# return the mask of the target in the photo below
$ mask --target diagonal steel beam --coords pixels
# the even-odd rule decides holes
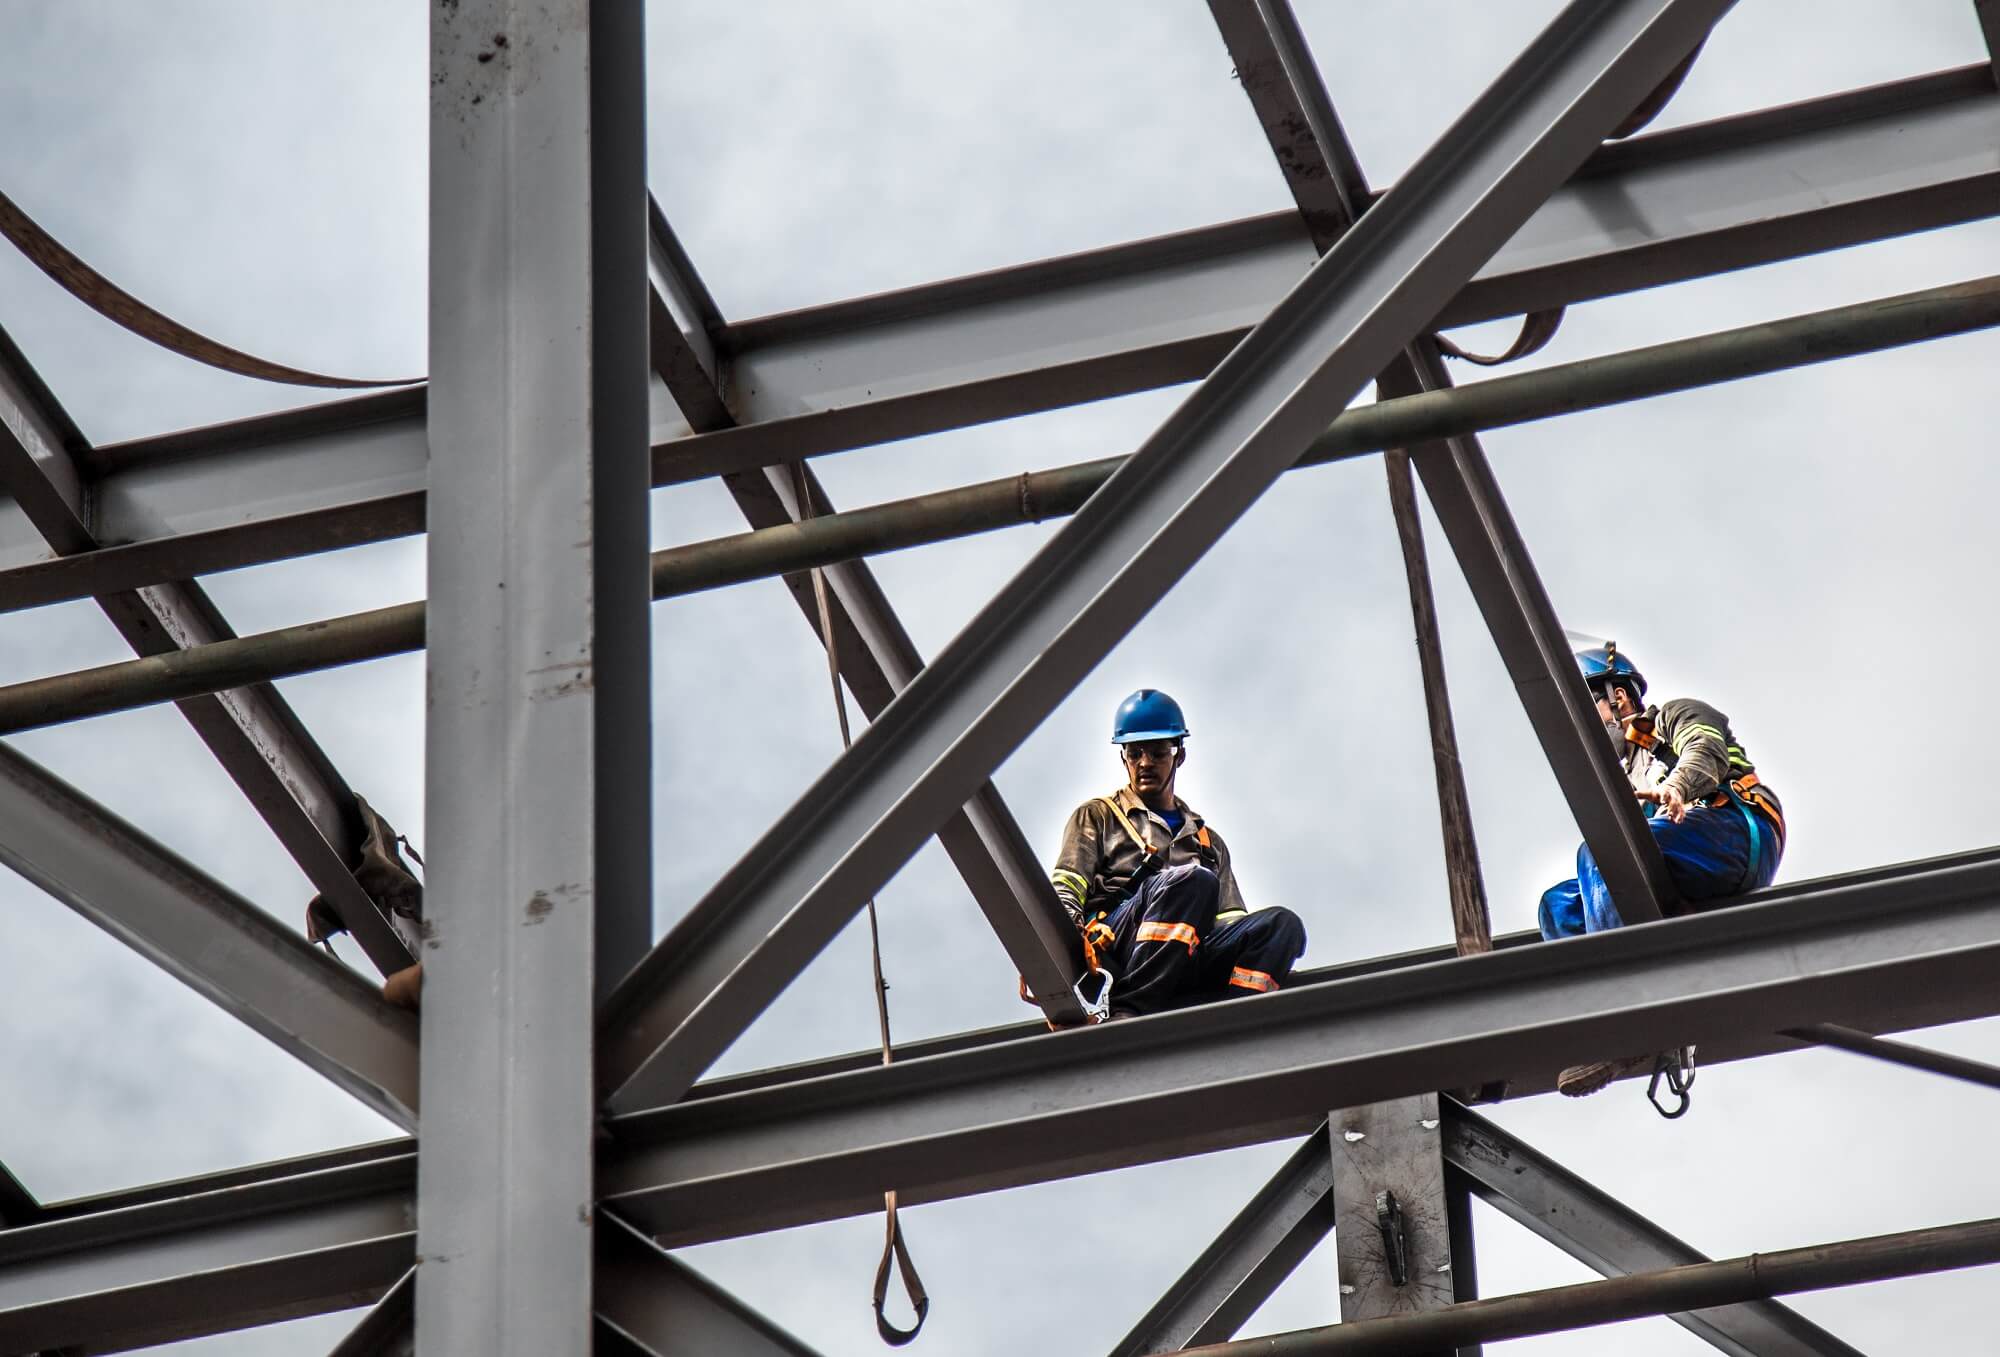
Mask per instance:
[[[1415,443],[1409,450],[1570,808],[1629,924],[1663,917],[1678,901],[1665,866],[1574,669],[1568,643],[1475,434]],[[1368,181],[1286,0],[1210,0],[1218,14],[1257,10],[1259,38],[1244,17],[1231,23],[1262,64],[1278,68],[1251,97],[1264,100],[1264,124],[1296,127],[1287,154],[1315,169],[1326,185],[1300,204],[1324,204],[1313,232],[1359,215],[1373,199]],[[1484,936],[1485,904],[1471,844],[1470,808],[1455,757],[1439,760],[1439,796],[1446,824],[1461,826],[1462,842],[1446,832],[1456,917]],[[1421,336],[1377,378],[1379,396],[1390,398],[1453,388],[1434,337]],[[1444,748],[1455,749],[1442,669],[1420,640],[1431,718]],[[1398,516],[1399,532],[1422,543],[1414,511]],[[1391,486],[1407,491],[1408,467],[1391,459]],[[1415,608],[1421,623],[1428,613],[1428,578]]]
[[[411,1014],[387,1005],[370,985],[219,882],[11,748],[0,744],[0,862],[404,1129],[415,1128],[418,1087],[417,1023]]]
[[[997,764],[1245,511],[1326,424],[1628,110],[1622,91],[1649,87],[1705,34],[1727,0],[1629,0],[1569,6],[1390,193],[1301,282],[799,802],[625,980],[607,1006],[600,1049],[602,1083],[623,1110],[677,1097],[844,925],[944,817],[937,808],[962,804]]]
[[[1111,1357],[1142,1357],[1230,1339],[1335,1226],[1331,1190],[1334,1164],[1324,1123],[1287,1160],[1111,1352]]]
[[[275,689],[259,684],[180,702],[182,713],[318,890],[324,895],[374,964],[386,973],[410,963],[409,950],[356,881],[348,865],[358,853],[361,836],[354,795]],[[0,483],[44,541],[58,555],[84,554],[102,545],[93,528],[87,482],[75,459],[85,440],[5,334],[0,331]],[[100,596],[97,603],[135,652],[142,656],[165,654],[230,638],[234,634],[201,589],[184,581]]]
[[[2000,959],[2000,855],[1939,865],[1913,864],[1892,874],[1813,883],[1778,897],[1642,928],[1416,966],[1138,1019],[708,1098],[614,1120],[597,1181],[615,1208],[672,1246],[864,1212],[892,1185],[906,1202],[935,1200],[1307,1133],[1331,1100],[1359,1104],[1503,1078],[1545,1089],[1553,1070],[1584,1060],[1687,1044],[1739,1044],[1745,1035],[1828,1019],[1875,1032],[1964,1020],[2000,1010],[1991,976]]]
[[[990,780],[938,829],[937,837],[1047,1018],[1060,1026],[1081,1022],[1085,1015],[1071,988],[1082,962],[1076,935],[1018,823]],[[652,216],[651,363],[696,431],[734,427],[736,421],[723,403],[709,330],[720,323],[707,294],[655,202]],[[923,668],[923,658],[864,560],[852,560],[824,567],[841,676],[871,722]],[[725,485],[753,530],[783,527],[836,512],[816,474],[802,464],[796,469],[776,466],[723,476]],[[797,606],[822,645],[821,620],[809,573],[791,572],[782,577]],[[811,506],[800,505],[797,479],[804,479]]]
[[[0,1229],[14,1228],[32,1223],[42,1215],[42,1209],[38,1200],[4,1164],[0,1164]]]
[[[1977,17],[1991,63],[2000,73],[2000,0],[1974,0]]]
[[[328,1357],[414,1357],[414,1322],[417,1269],[413,1266],[382,1297],[330,1353]]]
[[[1448,1098],[1444,1104],[1443,1146],[1446,1162],[1477,1196],[1514,1221],[1605,1276],[1618,1276],[1707,1261],[1708,1257],[1486,1119]],[[1669,1315],[1677,1323],[1731,1357],[1862,1357],[1857,1350],[1777,1301],[1763,1300],[1726,1308]]]
[[[642,1357],[707,1357],[711,1354],[728,1354],[732,1357],[815,1357],[814,1351],[684,1263],[654,1245],[646,1236],[607,1210],[597,1212],[596,1304],[601,1351],[607,1329],[623,1348]]]

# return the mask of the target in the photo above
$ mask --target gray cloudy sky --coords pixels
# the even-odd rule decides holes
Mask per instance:
[[[1564,622],[1621,639],[1665,694],[1700,694],[1728,711],[1791,812],[1790,880],[1992,843],[1994,796],[1951,686],[2000,670],[1987,593],[1995,565],[1989,383],[2000,341],[1988,334],[1494,434],[1486,444]],[[747,3],[649,6],[651,182],[727,314],[735,319],[1283,207],[1288,202],[1201,1]],[[267,356],[326,371],[417,373],[424,367],[426,41],[423,5],[0,0],[0,187],[100,269],[189,324]],[[1290,904],[1308,921],[1313,965],[1449,940],[1438,836],[1405,594],[1374,460],[1289,476],[1008,761],[997,781],[1045,854],[1070,807],[1118,780],[1104,735],[1117,698],[1142,683],[1174,691],[1196,729],[1182,791],[1230,836],[1252,902]],[[0,1157],[46,1199],[376,1138],[390,1129],[28,886],[0,880]],[[1499,1108],[1497,1120],[1717,1256],[1996,1214],[1990,1094],[1829,1053],[1706,1071],[1693,1117],[1666,1125],[1627,1087],[1576,1105],[1546,1098]],[[919,1352],[1100,1351],[1127,1328],[1289,1150],[1275,1145],[908,1211],[906,1223],[936,1308]],[[656,607],[657,925],[664,929],[794,800],[837,749],[820,656],[779,585],[764,583]],[[1365,164],[1378,184],[1395,177],[1558,5],[1294,0]],[[1971,0],[1743,0],[1661,122],[1690,122],[1984,58]],[[291,923],[310,888],[175,714],[149,710],[12,741]],[[1528,927],[1541,887],[1567,873],[1576,832],[1437,532],[1431,532],[1451,677],[1496,929]],[[304,402],[308,396],[215,374],[154,350],[87,314],[14,256],[0,254],[0,319],[94,441],[112,441]],[[2000,233],[1990,222],[1573,309],[1547,363],[1991,272]],[[883,892],[883,933],[899,1038],[1021,1019],[1011,968],[934,846]],[[1184,393],[1169,390],[823,460],[821,472],[842,506],[1106,454],[1136,445]],[[865,1298],[880,1226],[870,1217],[688,1251],[691,1262],[830,1354],[876,1351]],[[405,657],[282,685],[348,778],[422,842],[420,658]],[[242,631],[420,596],[423,546],[415,539],[213,578],[212,591]],[[1991,1339],[1978,1273],[1798,1297],[1797,1307],[1870,1352],[1977,1351]],[[874,1039],[864,937],[851,928],[725,1058],[732,1069],[865,1047]],[[879,560],[879,575],[923,650],[934,653],[1050,531],[1035,527]],[[113,632],[87,603],[0,617],[0,682],[122,658]],[[1489,1294],[1583,1279],[1585,1270],[1481,1208],[1480,1276]],[[1495,1347],[1496,1352],[1651,1356],[1708,1350],[1664,1320]],[[1246,1331],[1326,1323],[1337,1314],[1331,1249],[1319,1252]],[[739,530],[727,496],[706,484],[655,495],[661,544]],[[217,1357],[324,1351],[352,1321],[336,1316],[184,1346]],[[1925,1039],[2000,1059],[2000,1027],[1980,1022]]]

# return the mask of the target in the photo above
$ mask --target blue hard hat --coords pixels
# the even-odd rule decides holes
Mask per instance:
[[[1128,696],[1120,705],[1115,716],[1112,742],[1119,745],[1145,741],[1185,738],[1189,734],[1180,705],[1164,692],[1152,689],[1140,689]]]
[[[1575,651],[1575,658],[1587,685],[1593,685],[1616,678],[1628,680],[1637,690],[1642,700],[1647,686],[1643,676],[1627,657],[1618,650],[1615,642],[1607,642],[1601,645]]]

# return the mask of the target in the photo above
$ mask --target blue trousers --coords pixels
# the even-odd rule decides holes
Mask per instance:
[[[1743,811],[1733,804],[1718,807],[1691,805],[1683,822],[1677,825],[1663,815],[1654,815],[1648,823],[1665,860],[1668,873],[1685,903],[1699,908],[1703,902],[1732,897],[1770,884],[1778,867],[1783,845],[1775,827],[1760,815],[1757,860],[1752,864],[1753,844]],[[1552,887],[1543,894],[1539,910],[1539,928],[1545,941],[1619,927],[1623,924],[1587,844],[1578,848],[1577,877]]]
[[[1196,863],[1188,863],[1154,872],[1106,920],[1116,935],[1109,967],[1116,976],[1111,1002],[1114,1013],[1150,1013],[1210,999],[1245,995],[1277,989],[1307,945],[1304,926],[1294,913],[1284,908],[1262,909],[1218,925],[1219,882],[1214,872]]]

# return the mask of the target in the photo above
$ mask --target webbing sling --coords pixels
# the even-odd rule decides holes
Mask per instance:
[[[927,1318],[929,1298],[909,1253],[900,1225],[895,1190],[884,1193],[885,1241],[873,1283],[871,1302],[879,1335],[889,1346],[905,1346],[918,1336]],[[811,574],[819,625],[825,648],[836,713],[844,748],[851,746],[851,732],[845,703],[829,594],[823,570],[814,567]],[[883,1066],[893,1062],[886,984],[882,964],[876,900],[871,894],[866,905],[870,933],[873,979]],[[892,1257],[916,1316],[914,1324],[905,1330],[886,1318],[885,1308]],[[804,462],[792,463],[800,520],[812,518],[815,509]]]
[[[0,234],[63,289],[103,317],[160,347],[220,370],[267,381],[310,387],[345,389],[411,385],[422,378],[358,379],[330,376],[271,362],[215,341],[164,315],[117,286],[49,235],[5,194],[0,192]]]

